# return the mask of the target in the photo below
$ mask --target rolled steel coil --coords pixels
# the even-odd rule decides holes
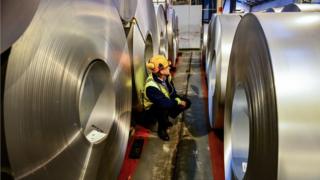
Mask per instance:
[[[211,126],[215,128],[223,128],[223,111],[224,107],[226,86],[227,76],[229,61],[233,39],[239,22],[241,18],[240,15],[217,15],[214,26],[214,30],[215,44],[214,46],[215,56],[211,61],[211,65],[208,71],[208,93],[209,99],[208,103],[209,111],[209,118]]]
[[[209,24],[203,24],[202,29],[202,49],[201,47],[202,60],[204,61],[206,60],[207,50],[208,34],[208,28]]]
[[[161,54],[165,56],[166,57],[168,57],[168,37],[166,27],[165,9],[164,9],[163,5],[154,5],[156,13],[157,25],[158,32],[159,46],[159,54]]]
[[[213,14],[208,26],[208,35],[206,55],[205,66],[206,75],[207,79],[208,93],[208,114],[210,126],[213,127],[213,123],[212,125],[213,119],[213,112],[209,112],[214,110],[213,107],[213,99],[215,83],[215,73],[211,73],[209,77],[209,67],[213,67],[210,70],[210,71],[215,72],[215,66],[213,66],[211,64],[213,60],[214,57],[215,59],[215,36],[216,34],[214,30],[215,26],[215,20],[217,15],[215,14]]]
[[[282,12],[320,12],[320,4],[301,4],[291,3],[293,4],[289,4],[283,7]]]
[[[4,94],[4,117],[5,133],[10,163],[15,179],[116,179],[120,170],[126,150],[129,130],[131,109],[131,70],[130,61],[125,34],[120,18],[111,0],[102,1],[98,0],[42,0],[31,24],[24,34],[13,46],[8,62]]]
[[[175,30],[175,35],[176,45],[175,43],[176,51],[176,60],[178,55],[179,49],[179,18],[176,14],[175,19],[175,25],[174,32]]]
[[[22,34],[26,29],[30,23],[38,7],[39,1],[40,0],[30,0],[26,1],[14,0],[1,0],[1,53],[3,52],[11,46]]]
[[[113,0],[114,3],[122,20],[126,22],[127,22],[131,21],[135,14],[137,8],[138,0]]]
[[[210,21],[208,26],[207,41],[207,47],[206,54],[205,67],[206,75],[208,78],[209,66],[211,66],[212,60],[214,58],[215,54],[214,50],[215,42],[215,34],[213,29],[214,29],[215,20],[217,15],[215,14],[213,14]]]
[[[233,44],[230,60],[227,85],[225,113],[224,141],[225,159],[225,179],[232,179],[232,176],[241,179],[320,179],[320,110],[320,82],[319,78],[320,56],[320,13],[315,13],[262,13],[254,15],[250,13],[243,17],[237,29]]]
[[[128,41],[129,50],[131,55],[133,68],[133,82],[134,80],[133,88],[133,108],[138,111],[142,111],[143,105],[143,93],[145,81],[147,74],[147,70],[145,66],[146,62],[154,55],[159,53],[159,45],[158,32],[157,21],[154,7],[152,1],[148,0],[139,0],[133,22],[131,26],[127,37]]]
[[[174,53],[175,51],[174,56],[175,61],[172,63],[175,63],[171,66],[176,67],[177,59],[178,45],[177,38],[174,38],[173,41],[173,51]]]
[[[169,60],[172,62],[172,66],[175,66],[177,53],[176,49],[176,45],[175,38],[176,40],[175,25],[175,20],[176,14],[175,16],[175,11],[172,6],[168,6],[167,11],[167,24],[168,42],[169,42],[168,45],[169,54],[168,55]]]
[[[275,8],[269,8],[264,11],[266,12],[271,12],[278,13],[282,12],[283,7],[279,7]]]

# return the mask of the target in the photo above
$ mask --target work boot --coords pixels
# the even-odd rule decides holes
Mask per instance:
[[[158,134],[159,138],[165,141],[169,141],[169,136],[167,132],[165,131],[167,130],[162,129],[160,130],[158,130]]]

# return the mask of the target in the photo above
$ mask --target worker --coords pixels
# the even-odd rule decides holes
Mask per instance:
[[[162,140],[167,141],[169,140],[169,136],[166,130],[173,125],[169,120],[168,117],[176,118],[179,114],[190,107],[191,103],[189,99],[178,96],[175,89],[170,72],[170,62],[162,55],[156,55],[147,62],[146,66],[151,72],[146,80],[144,91],[143,100],[145,112],[143,117],[147,120],[157,120],[158,124],[158,135]]]

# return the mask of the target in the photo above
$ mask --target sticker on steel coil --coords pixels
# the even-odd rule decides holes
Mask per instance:
[[[245,174],[247,167],[247,162],[242,162],[242,170]]]
[[[88,140],[92,143],[94,143],[102,139],[106,136],[106,134],[98,131],[97,130],[93,130],[89,133],[88,134],[87,136],[86,136]]]

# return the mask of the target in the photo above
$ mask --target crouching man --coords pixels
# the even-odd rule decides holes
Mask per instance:
[[[149,60],[146,65],[151,72],[146,80],[145,84],[143,100],[144,101],[145,117],[147,119],[156,119],[158,123],[158,135],[162,140],[169,141],[169,136],[167,132],[168,127],[172,127],[172,123],[168,119],[169,116],[175,118],[182,112],[190,107],[191,103],[187,98],[183,98],[177,95],[170,73],[170,63],[164,56],[160,55],[156,55]]]

